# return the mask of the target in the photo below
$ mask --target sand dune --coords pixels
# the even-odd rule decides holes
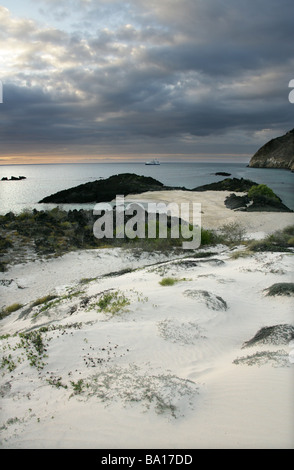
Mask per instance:
[[[257,253],[247,258],[232,259],[232,250],[219,246],[213,248],[214,254],[200,259],[161,255],[153,253],[138,256],[119,248],[70,253],[60,258],[13,266],[1,276],[0,290],[2,306],[22,301],[23,307],[1,320],[1,374],[0,383],[1,405],[1,445],[2,449],[35,448],[155,449],[244,448],[294,448],[293,407],[293,341],[291,337],[293,325],[293,296],[266,296],[266,288],[278,282],[293,282],[293,253]],[[266,341],[246,343],[263,327],[282,325],[277,334]],[[36,299],[49,294],[56,296],[46,303],[32,306]],[[253,218],[259,214],[248,214],[252,219],[253,229],[259,231],[261,221]],[[159,283],[168,276],[176,280],[173,286],[164,286]],[[129,272],[118,274],[123,268],[129,268]]]

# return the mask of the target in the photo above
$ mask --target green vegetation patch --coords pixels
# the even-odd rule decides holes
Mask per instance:
[[[262,251],[269,252],[293,252],[294,242],[294,225],[289,226],[282,230],[279,230],[269,235],[265,238],[261,240],[255,240],[248,243],[247,249],[253,252],[264,252]]]
[[[34,301],[32,305],[33,307],[36,306],[47,303],[48,302],[52,300],[57,298],[57,295],[47,295],[45,296],[40,298]]]
[[[46,346],[43,340],[43,335],[42,337],[43,329],[35,330],[28,333],[19,333],[20,341],[18,347],[25,349],[27,357],[30,363],[30,365],[35,367],[38,369],[42,369],[46,365],[43,359],[48,356],[44,353],[47,351]]]
[[[82,323],[72,323],[74,324],[44,326],[30,331],[15,334],[12,336],[16,337],[18,342],[13,345],[5,341],[10,339],[11,335],[4,335],[0,338],[3,341],[2,348],[3,355],[0,364],[0,369],[6,370],[8,372],[12,372],[18,365],[26,360],[28,360],[31,367],[35,367],[39,370],[43,369],[46,364],[48,342],[51,338],[46,334],[56,330],[64,332],[71,328],[78,329],[82,327]]]
[[[4,308],[0,311],[0,319],[2,319],[9,315],[10,314],[22,308],[23,306],[24,305],[19,303],[15,303],[11,305]]]
[[[159,283],[160,285],[165,286],[171,286],[175,285],[178,281],[179,280],[174,278],[168,277],[167,278],[163,278]]]
[[[280,198],[275,194],[271,188],[264,184],[258,184],[260,185],[253,186],[249,189],[248,193],[248,197],[254,201],[255,200],[259,199],[260,197],[270,199],[272,199],[278,202],[280,201]]]
[[[189,279],[185,278],[175,278],[167,277],[165,278],[164,278],[158,283],[162,286],[172,286],[179,282],[183,281],[187,281]]]
[[[118,290],[116,291],[110,291],[102,293],[98,301],[90,305],[90,308],[98,308],[98,312],[110,313],[114,315],[126,309],[127,306],[130,305],[130,300],[125,296],[126,295]]]

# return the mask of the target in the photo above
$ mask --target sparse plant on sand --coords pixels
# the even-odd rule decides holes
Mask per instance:
[[[73,388],[73,394],[70,396],[74,395],[81,394],[85,385],[84,380],[82,379],[80,379],[76,382],[72,381],[70,382]]]
[[[57,298],[57,296],[55,295],[47,295],[45,296],[37,299],[33,302],[32,306],[37,306],[48,302],[52,300]]]
[[[16,368],[16,365],[13,359],[12,358],[11,354],[7,355],[9,356],[3,356],[0,364],[0,368],[2,369],[7,368],[8,371],[11,372]]]
[[[114,314],[118,313],[124,310],[130,304],[130,300],[126,297],[124,293],[117,291],[104,292],[96,303],[90,307],[98,307],[99,312],[102,312]]]
[[[2,319],[12,313],[22,308],[23,306],[24,305],[19,303],[15,303],[11,305],[4,308],[0,311],[0,319]]]
[[[179,280],[175,278],[167,277],[168,278],[164,278],[158,283],[162,286],[172,286],[176,284]]]

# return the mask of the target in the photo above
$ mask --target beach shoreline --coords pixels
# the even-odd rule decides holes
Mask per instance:
[[[249,238],[255,237],[260,238],[272,233],[278,229],[282,229],[294,223],[294,213],[278,212],[247,212],[229,209],[225,205],[225,199],[233,192],[229,191],[206,191],[202,192],[174,190],[176,191],[160,191],[148,192],[136,195],[134,194],[124,197],[126,202],[141,202],[146,204],[150,202],[163,203],[167,205],[173,203],[179,204],[184,203],[189,203],[192,211],[192,203],[201,204],[201,224],[204,229],[217,230],[226,224],[237,223],[243,226]],[[247,193],[236,193],[237,196],[242,196]]]

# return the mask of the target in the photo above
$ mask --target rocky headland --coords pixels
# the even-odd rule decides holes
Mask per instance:
[[[39,202],[42,203],[75,203],[108,202],[116,198],[117,195],[125,196],[129,194],[139,194],[148,191],[154,191],[180,189],[178,188],[168,187],[151,177],[147,177],[128,173],[123,173],[125,174],[114,175],[106,179],[86,183],[75,187],[60,191],[56,193],[46,197]]]
[[[264,145],[254,154],[249,163],[249,167],[258,168],[272,168],[289,169],[294,172],[294,128],[292,130],[281,136],[273,139],[268,142]]]

